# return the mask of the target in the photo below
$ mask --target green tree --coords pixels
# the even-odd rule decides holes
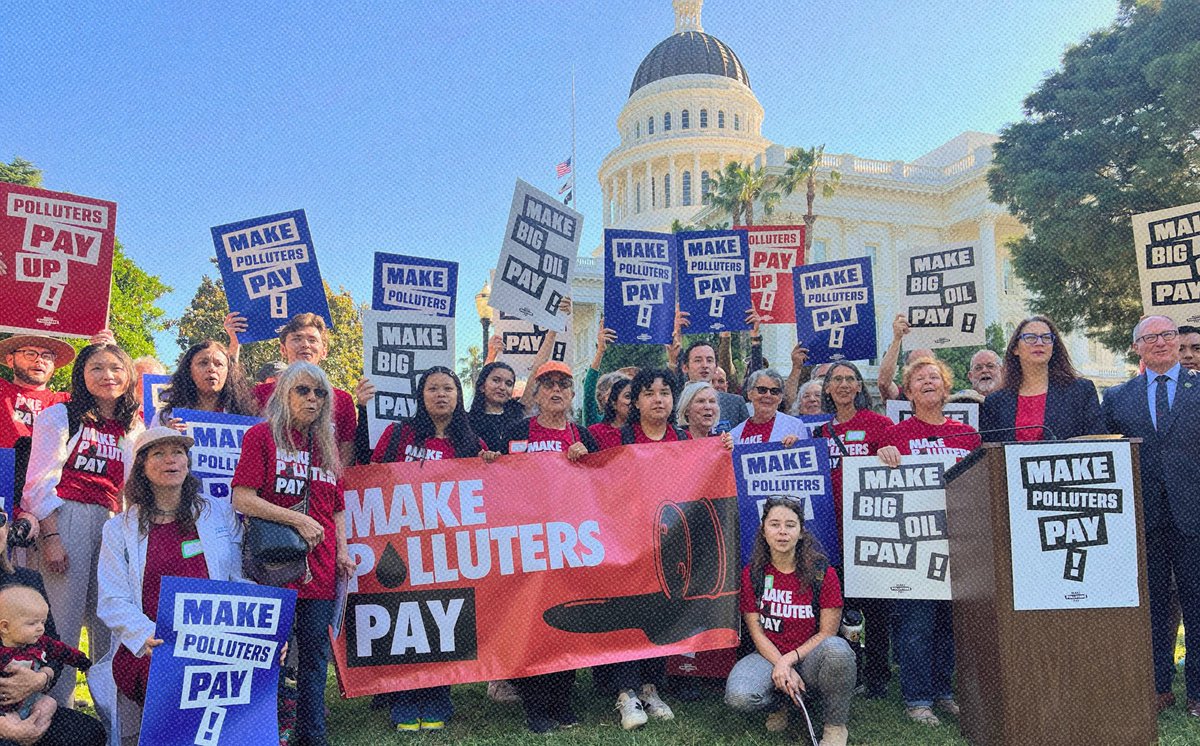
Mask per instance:
[[[464,390],[464,407],[468,407],[472,397],[474,383],[484,364],[484,359],[479,345],[470,345],[467,351],[467,356],[458,359],[458,374]]]
[[[42,172],[30,162],[18,157],[13,159],[11,163],[0,162],[0,181],[19,184],[37,188],[42,187]]]
[[[824,152],[824,144],[807,149],[799,148],[790,151],[785,162],[787,166],[784,174],[778,179],[778,187],[784,196],[789,196],[803,185],[805,190],[807,208],[803,220],[806,227],[805,236],[805,256],[810,250],[813,238],[813,229],[817,216],[813,211],[818,182],[824,199],[831,199],[840,183],[841,173],[831,169],[823,179],[818,179],[818,171]]]
[[[985,345],[978,346],[941,349],[936,351],[938,357],[950,365],[955,377],[955,389],[959,390],[970,386],[967,376],[972,356],[983,349],[990,349],[1003,358],[1007,342],[1003,330],[999,324],[993,324],[987,327],[985,334]]]
[[[729,214],[733,225],[754,225],[754,205],[756,201],[761,203],[764,215],[770,215],[778,204],[781,198],[779,193],[774,187],[775,180],[767,175],[762,167],[744,166],[738,162],[730,161],[716,178],[709,178],[709,194],[711,203],[720,210]]]
[[[1133,214],[1200,201],[1200,88],[1200,4],[1190,0],[1123,0],[1120,15],[1111,27],[1094,33],[1064,54],[1061,69],[1049,76],[1024,102],[1025,119],[1003,129],[988,178],[993,201],[1004,205],[1030,229],[1025,236],[1010,244],[1014,268],[1031,292],[1031,309],[1052,316],[1064,332],[1081,325],[1113,351],[1128,348],[1128,334],[1142,313],[1130,218]]]

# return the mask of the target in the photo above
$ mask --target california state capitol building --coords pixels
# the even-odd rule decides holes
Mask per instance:
[[[701,20],[702,0],[674,0],[675,31],[649,51],[634,72],[628,98],[616,118],[618,143],[605,157],[596,175],[603,192],[602,227],[669,232],[674,220],[693,225],[729,220],[705,203],[706,182],[732,161],[764,167],[768,176],[783,176],[787,154],[801,144],[772,143],[760,134],[765,113],[752,88],[748,71],[731,47],[703,30]],[[819,188],[813,210],[817,216],[806,264],[868,255],[872,261],[876,299],[876,327],[879,357],[891,342],[893,317],[900,311],[900,253],[911,247],[974,245],[980,257],[985,325],[999,323],[1008,339],[1019,321],[1029,315],[1027,293],[1014,272],[1005,243],[1024,234],[1026,228],[1002,206],[990,201],[986,177],[997,135],[966,131],[911,162],[880,159],[881,154],[823,154],[817,178],[836,170],[842,177],[833,197],[824,200]],[[571,290],[574,303],[574,369],[581,372],[591,363],[603,305],[603,243],[578,260]],[[1078,370],[1102,389],[1127,379],[1125,361],[1077,331],[1067,337],[1068,350]],[[796,338],[794,325],[763,325],[763,355],[786,376]],[[803,188],[785,197],[769,217],[756,204],[755,225],[800,225],[807,208]],[[875,380],[877,359],[863,370],[864,377]]]

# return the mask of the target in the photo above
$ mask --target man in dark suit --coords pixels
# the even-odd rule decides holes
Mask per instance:
[[[1200,494],[1200,374],[1180,367],[1177,326],[1165,316],[1147,316],[1141,320],[1133,332],[1133,348],[1145,366],[1145,372],[1107,391],[1101,409],[1110,432],[1143,439],[1140,451],[1141,481],[1146,544],[1154,672],[1159,712],[1175,704],[1171,688],[1174,671],[1173,658],[1177,630],[1172,628],[1170,608],[1170,584],[1174,572],[1185,629],[1200,631]],[[1200,656],[1187,655],[1185,670],[1188,715],[1200,718]]]

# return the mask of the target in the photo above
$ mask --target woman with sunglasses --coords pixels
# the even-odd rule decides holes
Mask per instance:
[[[1007,346],[1003,361],[1000,386],[985,398],[981,408],[980,423],[983,439],[990,442],[1060,440],[1106,432],[1095,385],[1090,380],[1080,377],[1072,365],[1068,350],[1051,319],[1044,316],[1033,316],[1022,321],[1015,330]]]
[[[749,418],[733,428],[731,435],[734,443],[741,444],[773,442],[782,442],[784,446],[790,446],[809,433],[809,426],[798,418],[779,411],[783,393],[784,380],[781,374],[769,367],[752,372],[747,379],[746,391],[753,410]]]
[[[298,590],[293,627],[299,661],[298,668],[296,734],[305,746],[327,744],[324,701],[328,656],[327,630],[334,614],[336,576],[350,577],[356,567],[347,550],[344,496],[340,478],[342,465],[333,425],[333,390],[325,373],[315,364],[301,360],[291,363],[277,380],[263,412],[266,421],[249,428],[244,435],[241,456],[232,479],[233,507],[244,515],[293,527],[309,547],[306,576],[286,586]]]
[[[765,727],[771,732],[781,732],[787,728],[792,702],[813,688],[823,699],[825,727],[820,746],[844,746],[848,738],[847,725],[855,678],[855,657],[847,642],[838,635],[843,603],[839,578],[829,564],[817,539],[805,530],[802,504],[788,497],[774,496],[765,501],[762,519],[749,564],[742,571],[739,608],[756,651],[739,660],[727,678],[725,702],[733,708],[748,712],[770,710]]]

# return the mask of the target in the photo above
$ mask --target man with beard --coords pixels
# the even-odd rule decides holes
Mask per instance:
[[[13,381],[0,379],[0,407],[4,408],[0,416],[0,448],[13,448],[19,438],[31,436],[34,420],[46,407],[69,400],[69,393],[50,391],[47,386],[56,368],[71,363],[75,356],[74,348],[60,340],[36,335],[16,335],[0,342],[0,357],[13,373]]]
[[[990,349],[984,349],[979,351],[972,356],[967,374],[968,380],[971,384],[971,388],[963,390],[951,397],[951,401],[982,403],[984,397],[993,392],[1000,385],[1001,369],[1001,361],[999,355]]]

